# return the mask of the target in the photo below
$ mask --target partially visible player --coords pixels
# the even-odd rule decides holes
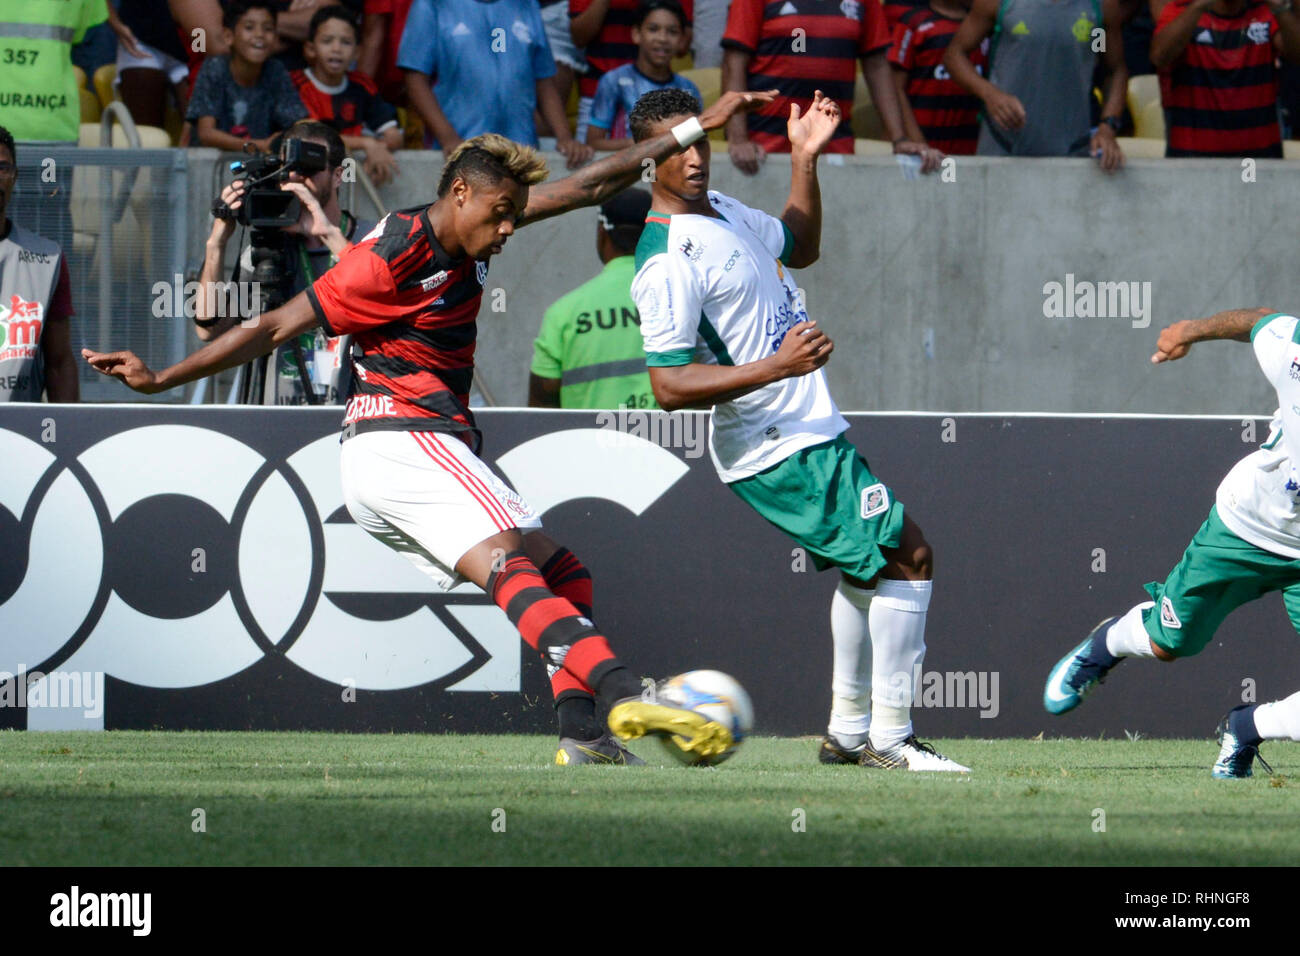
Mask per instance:
[[[355,368],[344,423],[340,466],[345,503],[358,525],[406,557],[446,589],[466,579],[484,589],[551,668],[562,740],[557,763],[628,763],[628,754],[595,720],[594,695],[612,706],[607,721],[626,740],[648,733],[670,736],[683,751],[698,754],[720,753],[732,744],[726,730],[691,711],[640,700],[641,680],[613,651],[590,617],[590,577],[575,556],[542,533],[540,517],[478,458],[481,437],[468,406],[479,307],[490,257],[500,252],[516,228],[579,207],[599,204],[640,177],[645,159],[659,163],[725,122],[733,112],[770,102],[775,93],[727,94],[700,116],[554,183],[540,184],[547,171],[536,151],[491,133],[463,142],[447,160],[432,205],[394,212],[342,256],[336,266],[285,305],[231,331],[166,370],[154,373],[132,352],[82,353],[93,367],[146,394],[162,391],[252,360],[320,323],[330,336],[353,334]]]
[[[1123,615],[1105,618],[1050,670],[1044,693],[1044,706],[1052,714],[1063,714],[1079,706],[1114,667],[1130,656],[1170,661],[1200,653],[1232,610],[1267,593],[1281,591],[1291,624],[1300,630],[1300,423],[1300,318],[1265,308],[1223,311],[1209,318],[1177,322],[1160,332],[1153,363],[1182,359],[1195,342],[1225,339],[1252,343],[1256,359],[1279,400],[1268,438],[1259,448],[1236,464],[1219,485],[1214,507],[1165,581],[1144,585],[1153,600],[1139,603]],[[1300,696],[1299,692],[1279,702],[1237,706],[1225,716],[1216,729],[1221,749],[1211,774],[1218,778],[1249,778],[1261,741],[1268,739],[1300,740]]]
[[[932,552],[920,529],[842,433],[849,427],[831,398],[822,369],[834,344],[808,317],[791,269],[810,265],[819,258],[822,209],[815,162],[841,122],[836,102],[818,91],[806,115],[793,104],[787,130],[792,149],[792,181],[789,197],[779,220],[708,188],[710,151],[706,140],[658,165],[652,189],[653,203],[637,252],[638,271],[633,283],[654,394],[662,409],[711,408],[710,451],[719,476],[733,492],[809,552],[819,570],[837,566],[842,576],[830,610],[834,655],[831,717],[818,758],[824,763],[919,771],[968,771],[915,737],[910,716],[914,680],[925,655],[924,629],[931,592]],[[681,90],[660,90],[642,96],[629,119],[637,143],[649,142],[700,110],[699,102]]]

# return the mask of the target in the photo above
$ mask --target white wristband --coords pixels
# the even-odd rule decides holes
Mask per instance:
[[[671,131],[681,147],[686,148],[706,135],[702,126],[696,116],[691,118],[673,127]]]

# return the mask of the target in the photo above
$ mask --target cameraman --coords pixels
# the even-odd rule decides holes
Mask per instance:
[[[324,146],[328,152],[327,169],[308,177],[294,171],[280,188],[294,193],[302,205],[298,221],[282,230],[289,236],[281,254],[286,275],[286,302],[330,269],[347,248],[376,225],[371,221],[360,221],[339,206],[338,190],[346,153],[342,139],[334,129],[317,121],[303,119],[284,132],[282,141],[301,140]],[[194,322],[199,339],[210,342],[241,320],[238,306],[242,296],[233,298],[222,291],[225,308],[218,308],[215,316],[208,315],[209,283],[222,283],[228,276],[225,261],[226,244],[238,226],[234,218],[216,218],[205,247],[205,257],[199,281],[204,293],[196,297]],[[339,352],[339,338],[329,338],[320,329],[298,336],[300,354],[322,403],[341,404],[347,390],[340,377],[348,362]],[[270,357],[262,393],[252,399],[256,403],[272,405],[300,405],[310,403],[292,345],[278,347]],[[235,180],[222,190],[221,199],[233,213],[241,206],[245,188],[244,180]],[[251,281],[253,268],[251,245],[242,248],[236,281]]]

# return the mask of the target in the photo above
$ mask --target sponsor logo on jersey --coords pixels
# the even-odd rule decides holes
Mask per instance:
[[[863,489],[861,496],[861,518],[867,519],[887,511],[890,506],[888,491],[882,483],[878,483]]]
[[[520,20],[516,19],[512,25],[512,32],[517,39],[523,44],[528,45],[532,43],[532,35],[530,30],[527,25]]]
[[[488,272],[488,266],[486,262],[476,261],[475,267],[476,269],[476,277],[480,286],[484,285]]]
[[[397,413],[391,396],[366,394],[353,396],[348,402],[343,424],[346,425],[362,419],[368,419],[384,417],[394,417]],[[361,372],[359,365],[357,371]]]
[[[1181,622],[1176,613],[1171,602],[1167,596],[1162,596],[1160,618],[1162,625],[1167,628],[1174,629],[1181,629]]]
[[[432,290],[447,280],[449,274],[447,270],[443,270],[425,279],[421,280],[421,286],[422,290],[427,292]]]
[[[19,261],[24,262],[44,264],[48,264],[52,261],[53,257],[47,254],[36,253],[25,249],[20,249],[19,254]]]
[[[797,15],[798,11],[794,4],[788,0],[786,1],[777,14],[780,16],[786,16]]]
[[[1289,372],[1289,377],[1293,380],[1300,381],[1300,355],[1293,357]]]
[[[742,251],[736,248],[731,255],[724,266],[723,272],[730,272],[735,265],[743,255]]]
[[[462,22],[458,22],[451,32],[452,37],[465,36],[470,35],[472,32],[468,26]]]
[[[691,262],[697,262],[703,254],[705,247],[696,237],[688,236],[683,239],[679,245],[679,251],[688,258]]]

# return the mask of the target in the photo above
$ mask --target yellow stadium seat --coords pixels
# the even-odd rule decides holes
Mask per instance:
[[[94,91],[97,95],[101,104],[105,107],[116,98],[115,91],[113,85],[116,75],[116,68],[114,64],[105,64],[97,69],[94,74]]]
[[[1166,137],[1163,109],[1161,104],[1158,78],[1155,74],[1130,77],[1128,87],[1128,106],[1133,119],[1136,138],[1164,141]]]
[[[86,73],[79,67],[74,65],[72,69],[78,89],[86,89]]]
[[[680,71],[680,75],[692,81],[700,91],[703,106],[707,106],[717,100],[721,94],[722,83],[720,67],[706,67]],[[710,139],[719,142],[725,142],[725,132],[720,129],[710,134]]]
[[[1300,141],[1292,140],[1288,139],[1283,141],[1283,150],[1285,159],[1300,159]]]
[[[854,142],[854,151],[857,156],[882,156],[893,155],[893,147],[891,143],[877,139],[856,138]]]
[[[1127,159],[1165,158],[1165,143],[1163,139],[1157,139],[1130,137],[1120,137],[1116,140]]]
[[[83,88],[79,88],[78,93],[80,101],[80,123],[85,124],[98,124],[103,110],[98,99],[94,94]]]

